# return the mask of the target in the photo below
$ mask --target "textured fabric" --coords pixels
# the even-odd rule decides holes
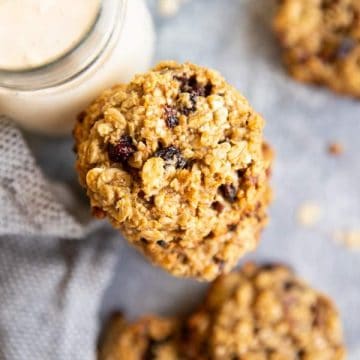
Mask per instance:
[[[55,195],[61,193],[61,201],[70,196],[62,186],[55,187],[45,179],[30,153],[19,131],[6,119],[0,117],[0,360],[94,359],[98,332],[98,310],[103,291],[107,283],[115,257],[113,249],[115,245],[110,239],[114,234],[112,230],[102,228],[100,235],[93,223],[82,224],[70,214]]]

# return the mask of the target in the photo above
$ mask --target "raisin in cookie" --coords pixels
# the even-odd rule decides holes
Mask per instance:
[[[175,360],[179,359],[177,352],[176,336],[177,328],[177,324],[175,320],[161,318],[153,316],[145,317],[132,324],[128,324],[120,314],[117,314],[112,317],[109,323],[106,327],[104,335],[100,342],[98,357],[99,360],[142,360],[146,359],[159,360]]]
[[[292,76],[301,81],[318,84],[325,85],[340,93],[360,97],[360,0],[281,0],[274,23],[274,27],[283,48],[284,62]]]
[[[286,267],[278,265],[270,265],[258,267],[250,262],[244,266],[242,270],[218,278],[212,286],[203,307],[188,320],[188,333],[184,348],[188,359],[212,359],[221,360],[235,359],[258,360],[274,359],[285,360],[341,360],[345,359],[345,352],[342,341],[342,333],[338,315],[334,306],[328,298],[318,292],[296,277],[292,271]]]
[[[230,271],[242,255],[256,247],[260,233],[267,221],[266,211],[270,198],[269,177],[272,154],[270,148],[263,142],[263,120],[250,106],[246,99],[233,87],[228,84],[217,72],[188,63],[163,62],[147,73],[137,76],[127,85],[121,85],[106,91],[80,116],[74,131],[77,154],[77,168],[81,183],[87,190],[94,213],[100,217],[107,216],[115,227],[121,230],[127,239],[153,261],[175,275],[211,280],[221,273]]]

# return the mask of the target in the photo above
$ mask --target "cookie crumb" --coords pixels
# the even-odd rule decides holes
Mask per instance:
[[[342,245],[351,250],[360,250],[360,231],[359,229],[357,230],[349,230],[345,231],[341,230],[337,231],[334,232],[333,237],[336,243]]]
[[[341,143],[337,142],[333,142],[328,145],[328,152],[330,155],[337,156],[342,155],[344,152],[344,147]]]
[[[297,212],[297,219],[300,224],[306,227],[311,227],[318,223],[321,217],[321,209],[319,205],[313,202],[307,202],[302,204],[299,208]]]
[[[176,15],[179,10],[182,0],[158,0],[158,11],[160,15],[166,17],[170,17]]]

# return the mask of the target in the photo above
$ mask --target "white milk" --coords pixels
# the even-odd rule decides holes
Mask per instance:
[[[100,6],[100,0],[5,0],[1,0],[0,5],[0,68],[11,70],[27,69],[44,65],[53,61],[66,53],[79,43],[90,30],[99,12]]]
[[[85,39],[80,46],[79,54],[75,51],[63,57],[52,65],[24,73],[18,71],[9,73],[0,72],[0,113],[9,116],[25,128],[46,134],[52,134],[57,135],[70,133],[77,115],[82,110],[104,89],[118,83],[129,81],[135,73],[146,71],[150,64],[154,46],[154,33],[151,17],[143,0],[103,0],[99,19],[90,33],[89,39]],[[22,68],[47,63],[57,54],[62,54],[68,51],[69,45],[79,41],[79,37],[82,32],[78,29],[71,41],[70,35],[75,33],[70,27],[64,33],[67,40],[62,42],[60,46],[51,53],[49,49],[43,49],[38,43],[36,50],[37,55],[25,56],[12,54],[11,58],[16,59],[11,66],[10,56],[0,59],[3,68]],[[91,4],[92,10],[86,9],[83,14],[87,19],[80,22],[82,29],[87,28],[96,11],[96,0],[91,0],[33,0],[32,2],[57,3],[64,7],[64,12],[71,11],[73,4],[78,2],[77,7],[78,11],[74,17],[81,18],[80,8],[83,3]],[[109,28],[107,19],[116,16],[112,30],[112,35],[107,43],[106,32]],[[65,28],[64,17],[57,17],[55,13],[60,9],[57,5],[53,10],[53,18],[52,22],[60,21]],[[0,19],[3,4],[14,1],[18,3],[30,3],[30,0],[0,0]],[[45,33],[43,37],[53,36],[55,38],[60,34],[55,30]],[[121,10],[117,14],[109,4],[121,4]],[[46,39],[47,48],[50,41]],[[33,51],[29,45],[28,51]]]

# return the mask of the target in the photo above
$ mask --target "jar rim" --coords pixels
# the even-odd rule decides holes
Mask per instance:
[[[89,73],[99,62],[104,55],[113,48],[122,31],[127,4],[127,0],[102,0],[98,16],[89,32],[85,36],[76,46],[56,60],[38,67],[23,70],[6,70],[0,69],[0,88],[19,91],[33,91],[49,89],[70,83],[86,73]]]

